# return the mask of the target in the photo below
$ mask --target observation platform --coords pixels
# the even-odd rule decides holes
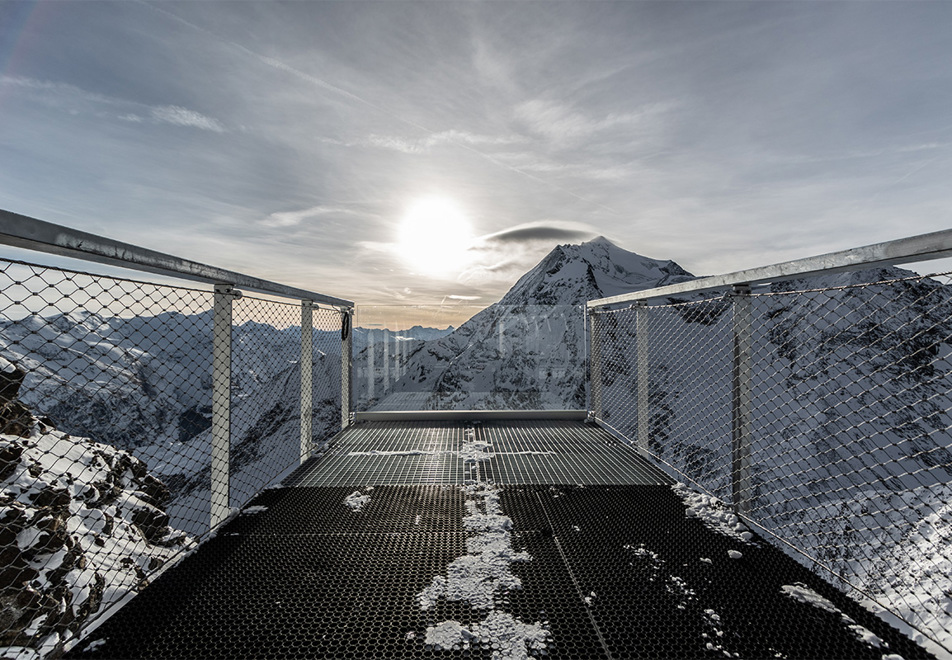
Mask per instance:
[[[714,529],[692,514],[666,475],[598,426],[577,421],[498,421],[360,422],[339,433],[323,456],[312,458],[278,488],[265,491],[199,549],[166,572],[71,651],[66,657],[127,658],[572,658],[838,658],[929,657],[926,652],[766,541]]]

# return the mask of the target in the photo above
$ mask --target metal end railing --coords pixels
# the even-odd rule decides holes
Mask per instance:
[[[675,476],[731,504],[737,513],[778,545],[837,584],[935,651],[952,652],[949,568],[952,556],[952,273],[923,276],[888,266],[952,255],[951,231],[590,302],[591,408],[597,421],[625,438]]]
[[[0,653],[52,655],[62,650],[124,598],[141,589],[197,542],[210,536],[235,510],[313,455],[350,419],[352,302],[249,277],[0,211],[0,243],[203,283],[200,287],[142,281],[14,260],[0,260],[0,553],[5,560],[0,575]]]

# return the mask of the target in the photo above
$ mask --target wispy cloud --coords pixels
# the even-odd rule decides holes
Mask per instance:
[[[68,111],[72,114],[83,113],[102,118],[109,118],[131,123],[144,123],[148,121],[154,124],[167,124],[176,126],[197,128],[218,133],[225,133],[225,127],[219,120],[179,105],[151,106],[119,97],[105,95],[90,91],[74,85],[60,82],[39,80],[31,78],[3,75],[0,79],[0,85],[22,89],[32,94],[46,106]]]
[[[634,112],[610,113],[595,117],[578,111],[566,104],[538,98],[518,104],[514,110],[514,117],[532,133],[557,143],[569,142],[589,137],[610,129],[640,127],[648,128],[648,124],[677,106],[673,103],[654,103],[641,106]]]
[[[151,109],[151,118],[157,122],[172,124],[172,125],[190,127],[221,133],[225,131],[224,127],[218,120],[206,116],[198,112],[179,106],[158,106]]]
[[[351,209],[340,207],[319,205],[310,208],[294,211],[272,213],[260,222],[261,224],[268,227],[289,227],[301,224],[304,220],[327,215],[344,214],[360,215]]]
[[[452,145],[485,146],[518,144],[527,140],[523,137],[514,135],[504,136],[496,136],[480,135],[457,130],[449,130],[429,135],[420,139],[409,139],[401,137],[380,135],[370,135],[364,143],[376,147],[397,151],[408,154],[420,154],[428,152],[434,147],[447,144]]]

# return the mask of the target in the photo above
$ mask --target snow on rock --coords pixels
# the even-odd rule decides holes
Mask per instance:
[[[730,509],[726,504],[716,497],[697,492],[691,489],[685,484],[680,482],[673,485],[672,489],[682,500],[686,506],[685,516],[691,518],[697,518],[703,522],[706,527],[732,538],[748,543],[752,542],[753,535],[744,524]]]
[[[8,399],[0,412],[0,582],[0,651],[19,657],[43,657],[60,649],[92,617],[130,592],[146,587],[150,576],[181,551],[194,545],[191,539],[171,529],[165,508],[170,497],[166,486],[150,474],[146,465],[126,451],[61,432],[34,417],[19,401]]]
[[[835,615],[839,615],[844,623],[858,639],[875,648],[883,648],[887,645],[883,640],[837,608],[833,603],[802,583],[796,583],[792,585],[783,585],[781,588],[784,594],[797,601],[817,608]]]
[[[344,504],[350,508],[353,512],[360,512],[361,510],[371,499],[370,495],[362,495],[360,491],[358,490],[347,496],[344,500]]]

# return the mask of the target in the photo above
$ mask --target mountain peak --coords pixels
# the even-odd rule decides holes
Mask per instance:
[[[583,246],[590,246],[595,247],[595,246],[618,247],[614,243],[602,235],[599,235],[581,244]]]
[[[692,279],[692,275],[673,262],[656,260],[622,249],[602,235],[580,244],[558,245],[535,267],[522,277],[500,302],[504,305],[580,305],[589,300],[635,291]]]

